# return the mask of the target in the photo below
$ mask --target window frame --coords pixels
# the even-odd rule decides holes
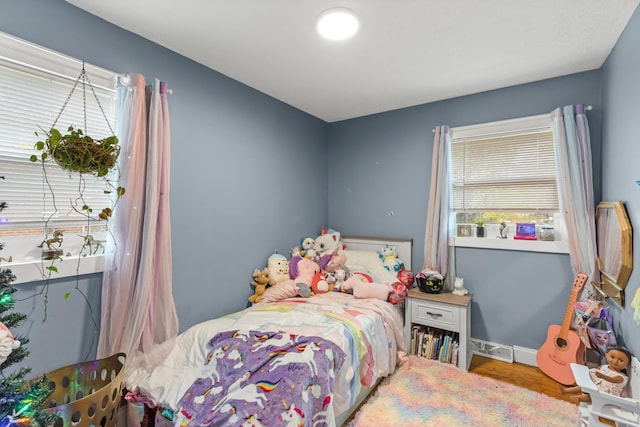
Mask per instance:
[[[557,239],[553,241],[530,240],[513,240],[514,231],[510,230],[510,236],[506,239],[497,238],[499,233],[497,224],[485,224],[485,237],[475,237],[474,233],[469,237],[461,237],[457,236],[456,212],[452,209],[450,217],[452,222],[450,245],[458,247],[495,249],[521,251],[556,253],[568,254],[568,241],[564,225],[559,210],[554,214],[554,228]],[[479,138],[484,136],[522,132],[547,126],[551,130],[551,118],[549,114],[537,115],[450,128],[451,139],[449,143],[454,144],[456,140]],[[556,180],[558,179],[556,170]]]
[[[57,272],[50,273],[47,267],[51,265],[51,261],[42,260],[37,248],[43,239],[45,221],[30,222],[0,229],[0,241],[6,244],[0,256],[6,258],[11,257],[12,262],[2,261],[0,268],[10,268],[16,277],[14,284],[76,276],[104,271],[105,257],[103,252],[92,255],[82,256],[78,253],[83,241],[82,236],[85,228],[79,220],[72,223],[63,220],[58,222],[60,228],[72,230],[65,234],[63,249],[73,251],[74,255],[70,256],[63,255],[60,262],[56,261]],[[115,132],[115,110],[117,106],[117,97],[116,86],[118,73],[98,67],[80,60],[18,38],[9,34],[0,32],[0,65],[40,77],[52,78],[73,85],[83,67],[88,75],[91,85],[99,91],[113,94],[113,115],[109,115],[109,125]],[[3,196],[2,185],[8,185],[8,182],[0,182],[0,199],[8,203],[7,213],[11,212],[11,200]],[[92,234],[97,239],[109,239],[108,233],[104,231],[94,232],[92,227]],[[59,122],[56,127],[63,132],[70,123]],[[88,96],[95,105],[95,97],[87,87]],[[74,91],[78,92],[82,90],[79,84]],[[32,135],[36,129],[30,129],[28,134]],[[97,224],[98,228],[105,228],[101,224]],[[38,137],[34,136],[34,144]],[[39,137],[44,138],[41,132]]]

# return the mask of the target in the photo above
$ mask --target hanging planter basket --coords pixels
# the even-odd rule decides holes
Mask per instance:
[[[84,135],[82,130],[69,126],[66,134],[62,134],[58,129],[52,128],[47,134],[47,140],[36,143],[36,150],[43,150],[43,156],[51,156],[59,166],[66,170],[73,172],[94,174],[99,177],[107,175],[111,169],[115,167],[120,150],[117,136],[112,136],[102,139],[94,139],[88,135]]]
[[[113,131],[96,93],[90,82],[83,63],[81,72],[49,131],[43,130],[47,138],[36,142],[35,149],[40,155],[32,154],[29,159],[33,162],[40,161],[43,165],[52,158],[63,170],[81,174],[92,174],[103,179],[109,187],[105,193],[115,190],[117,198],[113,206],[101,209],[96,219],[107,220],[112,216],[112,209],[119,198],[123,196],[125,192],[124,187],[112,185],[109,176],[110,171],[117,167],[117,160],[120,153],[119,142]],[[66,133],[61,132],[56,125],[79,83],[81,83],[82,87],[84,130],[71,125],[66,129]],[[87,87],[93,95],[110,131],[111,135],[101,139],[94,138],[85,133],[87,129],[87,112],[86,103]],[[82,188],[78,198],[83,201],[83,206],[72,206],[76,211],[84,213],[88,217],[94,211],[84,203]],[[54,201],[54,213],[57,212]],[[46,221],[47,225],[52,215]]]
[[[40,160],[44,162],[50,158],[54,159],[59,166],[70,172],[89,173],[102,177],[107,175],[111,169],[117,165],[117,160],[120,150],[118,138],[114,135],[106,116],[93,87],[90,82],[83,64],[81,72],[49,131],[45,131],[47,138],[43,141],[38,141],[35,145],[35,149],[42,152],[40,157],[33,155],[29,158],[33,162]],[[79,83],[82,83],[82,90],[84,106],[84,130],[70,125],[64,134],[55,127]],[[84,133],[87,131],[86,108],[86,89],[87,85],[93,95],[99,107],[112,135],[98,140]]]

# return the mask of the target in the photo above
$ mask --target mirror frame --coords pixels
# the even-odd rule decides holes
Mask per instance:
[[[600,235],[597,229],[599,215],[606,210],[614,212],[619,226],[621,248],[620,259],[621,261],[620,270],[617,276],[614,276],[613,272],[605,271],[603,267],[600,255],[601,251],[604,250],[603,243],[596,239],[597,257],[598,268],[601,274],[601,289],[606,296],[615,300],[620,306],[624,306],[624,290],[628,282],[633,266],[632,237],[632,229],[624,204],[620,201],[611,202],[609,201],[603,201],[598,204],[595,215],[596,227],[596,236]]]

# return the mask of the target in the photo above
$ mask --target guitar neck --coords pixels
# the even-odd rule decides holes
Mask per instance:
[[[577,298],[578,293],[588,278],[589,277],[582,273],[580,273],[576,276],[572,290],[566,309],[562,324],[559,333],[559,337],[566,340],[570,327],[574,311],[574,305]]]

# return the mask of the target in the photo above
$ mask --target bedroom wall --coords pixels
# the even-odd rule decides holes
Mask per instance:
[[[593,110],[588,113],[594,157],[599,160],[601,147],[601,115],[600,70],[472,95],[330,124],[329,129],[329,225],[347,234],[408,237],[414,239],[413,266],[417,272],[424,262],[424,234],[431,173],[432,131],[436,125],[447,124],[453,127],[545,113],[559,106],[580,103],[593,106]],[[472,337],[497,343],[537,349],[545,342],[549,324],[562,324],[573,279],[569,255],[467,248],[457,248],[456,253],[457,276],[465,278],[465,286],[473,293],[471,325]],[[595,189],[600,187],[600,166],[597,160],[594,165]]]
[[[640,98],[640,58],[637,54],[640,50],[640,13],[637,9],[602,69],[603,81],[603,103],[602,126],[603,139],[602,160],[602,200],[619,200],[624,201],[631,224],[634,229],[633,235],[634,267],[625,291],[627,304],[623,308],[611,303],[615,330],[624,336],[625,343],[637,358],[640,354],[640,325],[633,320],[634,310],[631,306],[631,302],[639,287],[640,249],[640,187],[635,182],[640,178],[640,169],[638,161],[640,157],[640,122],[638,118],[638,102]]]
[[[415,270],[423,263],[424,228],[431,168],[432,128],[442,123],[457,126],[548,112],[560,105],[583,103],[595,107],[589,114],[593,143],[597,198],[600,186],[601,114],[604,120],[603,198],[626,200],[632,223],[639,224],[634,182],[635,165],[619,168],[637,157],[632,135],[638,125],[621,121],[633,114],[632,103],[637,94],[638,12],[604,69],[360,118],[330,125],[86,13],[60,0],[0,0],[0,30],[118,72],[137,72],[167,81],[174,94],[169,97],[172,133],[172,220],[174,291],[182,331],[196,322],[243,308],[251,291],[249,283],[252,268],[261,267],[275,248],[285,254],[301,237],[313,234],[324,224],[348,234],[413,237]],[[535,349],[543,343],[549,323],[561,323],[573,277],[567,255],[460,248],[457,252],[458,275],[464,277],[466,286],[474,293],[472,337]],[[23,330],[31,337],[29,365],[38,373],[91,357],[96,353],[87,308],[74,292],[68,302],[63,297],[76,286],[75,281],[57,280],[49,290],[48,320],[42,323],[42,295],[18,303],[17,310],[31,315]],[[78,286],[87,291],[94,310],[99,311],[101,274],[83,277]],[[629,307],[615,315],[623,333],[635,333],[630,342],[637,355],[640,347]],[[20,286],[20,295],[40,294],[41,283]],[[635,272],[627,289],[637,289]],[[604,112],[600,86],[605,90]]]
[[[173,92],[169,99],[172,137],[171,191],[174,293],[182,330],[200,321],[245,308],[252,289],[249,283],[253,269],[264,267],[270,254],[276,249],[285,254],[304,236],[318,233],[321,226],[327,224],[327,160],[325,146],[326,124],[322,121],[76,8],[61,0],[0,0],[0,30],[27,40],[114,71],[143,73],[149,80],[156,78],[166,81]],[[38,373],[95,356],[95,345],[88,351],[83,347],[97,337],[88,328],[83,335],[78,321],[88,316],[86,307],[75,300],[65,301],[63,295],[75,286],[75,281],[55,281],[49,289],[48,320],[42,323],[41,306],[43,295],[18,303],[16,309],[31,316],[23,327],[32,337],[29,345],[32,355],[27,362]],[[99,320],[101,273],[81,280],[90,289],[95,316]],[[31,294],[39,292],[41,284],[19,285],[20,293]]]

